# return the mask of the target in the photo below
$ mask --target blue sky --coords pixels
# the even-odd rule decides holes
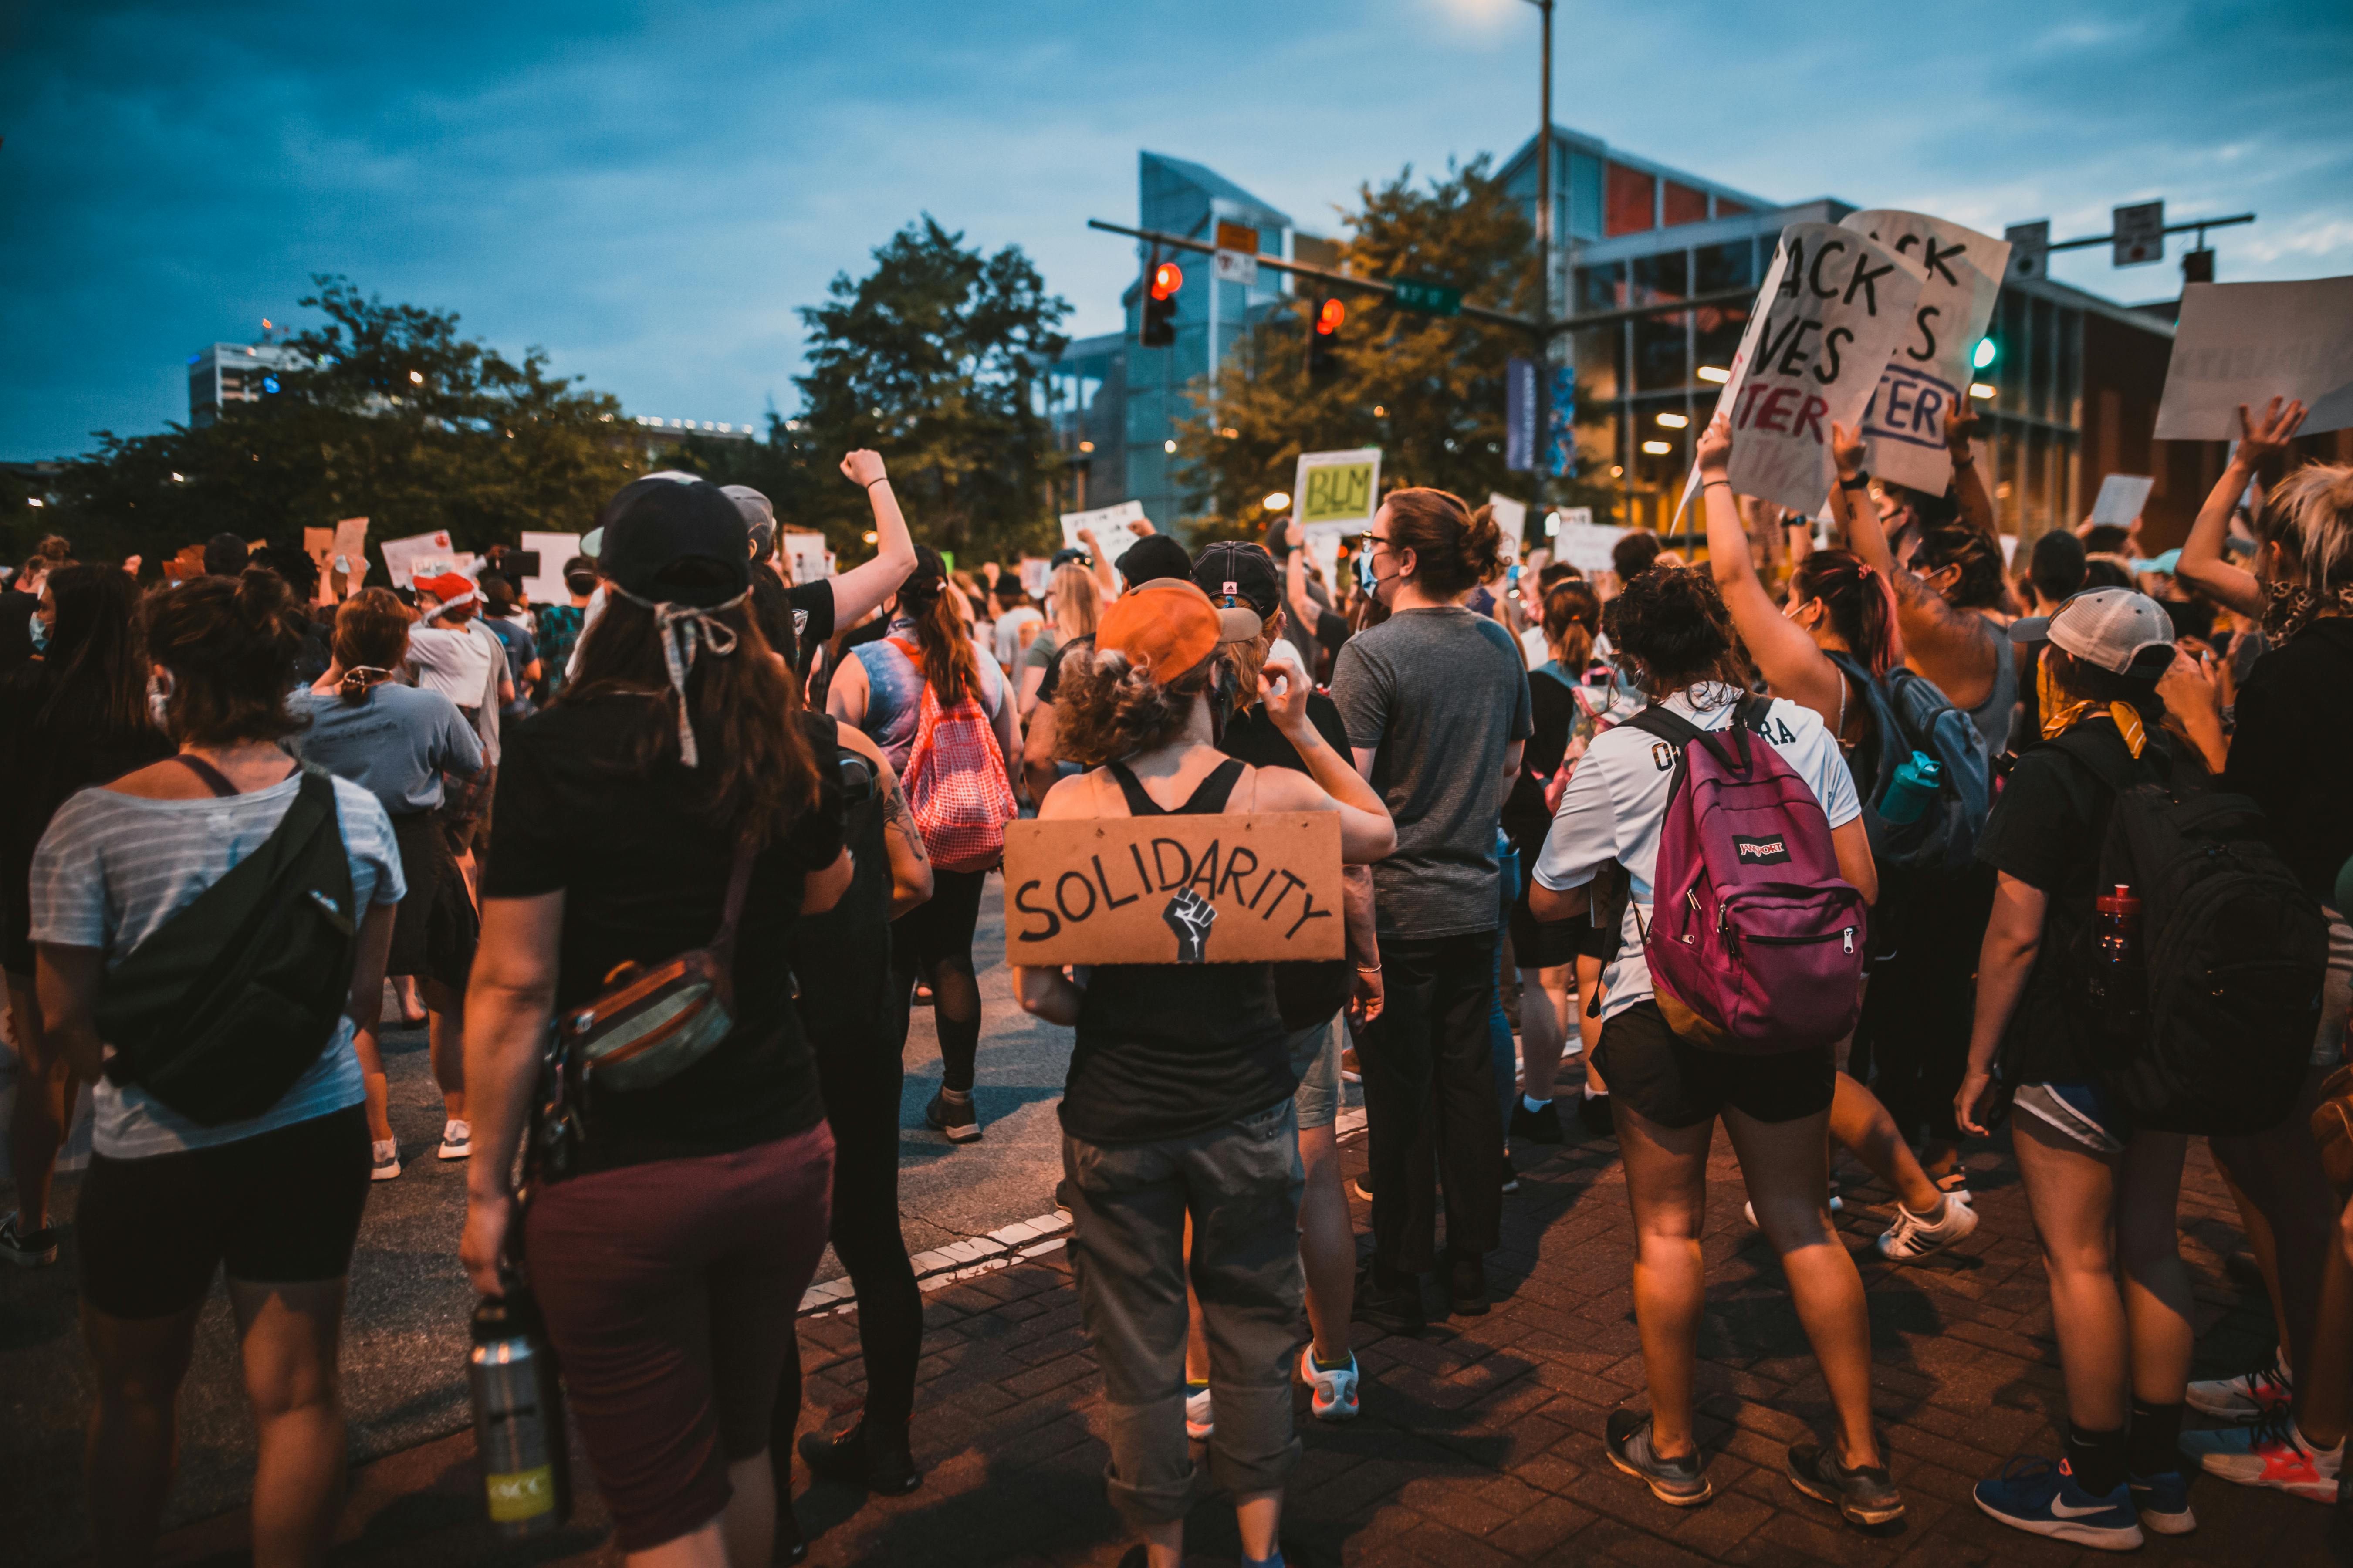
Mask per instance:
[[[1089,216],[1133,222],[1139,146],[1201,161],[1324,232],[1360,182],[1519,145],[1535,123],[1535,11],[1518,0],[1187,0],[1182,5],[511,4],[71,3],[0,13],[0,457],[23,459],[85,450],[92,429],[145,433],[185,416],[185,357],[290,317],[310,273],[341,271],[386,297],[459,310],[466,330],[512,352],[534,343],[638,413],[735,421],[793,406],[801,306],[923,210],[988,247],[1021,243],[1073,307],[1072,331],[1109,331],[1134,260],[1124,243],[1083,228]],[[2059,237],[2104,232],[2112,204],[2163,196],[2173,217],[2255,209],[2262,221],[2217,237],[2224,280],[2353,273],[2353,9],[2341,5],[2033,0],[1799,9],[1653,0],[1639,7],[1562,0],[1555,118],[1633,152],[1785,201],[1820,195],[1927,210],[1989,229],[2047,215]],[[2103,250],[2062,260],[2060,278],[2128,300],[2171,294],[2175,265],[2112,271]]]

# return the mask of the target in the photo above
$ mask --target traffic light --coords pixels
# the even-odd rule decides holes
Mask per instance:
[[[1326,297],[1316,304],[1312,319],[1308,342],[1308,369],[1311,379],[1324,379],[1337,373],[1339,366],[1335,350],[1339,331],[1345,319],[1346,310],[1344,302],[1336,297]]]
[[[1181,269],[1173,262],[1158,262],[1150,272],[1144,304],[1140,340],[1144,346],[1171,346],[1175,342],[1176,297],[1184,283]]]
[[[1974,349],[1971,358],[1973,367],[1979,370],[1990,369],[1999,357],[1999,345],[1997,340],[1990,336],[1981,338]]]

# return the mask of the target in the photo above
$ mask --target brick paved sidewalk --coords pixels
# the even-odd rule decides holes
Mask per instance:
[[[1504,1247],[1489,1266],[1496,1303],[1485,1317],[1442,1320],[1419,1337],[1363,1340],[1364,1416],[1334,1428],[1300,1416],[1307,1453],[1291,1489],[1283,1534],[1311,1548],[1306,1563],[1429,1563],[2060,1564],[2107,1555],[2023,1536],[1978,1514],[1968,1489],[2017,1453],[2055,1454],[2062,1397],[2043,1281],[2022,1194],[2006,1152],[1974,1158],[1982,1226],[1956,1254],[1898,1270],[1881,1264],[1868,1244],[1891,1213],[1883,1189],[1848,1185],[1843,1226],[1871,1288],[1877,1405],[1911,1512],[1898,1533],[1865,1537],[1793,1490],[1779,1471],[1788,1441],[1828,1427],[1828,1405],[1768,1247],[1743,1221],[1737,1168],[1721,1137],[1711,1177],[1708,1308],[1702,1332],[1702,1436],[1718,1498],[1701,1510],[1671,1510],[1609,1466],[1599,1444],[1608,1411],[1644,1397],[1628,1281],[1630,1225],[1612,1142],[1575,1142],[1541,1159],[1523,1150],[1522,1192],[1506,1199]],[[1122,1551],[1115,1519],[1101,1497],[1100,1389],[1062,1253],[949,1285],[930,1297],[914,1447],[928,1479],[913,1497],[884,1501],[819,1484],[798,1498],[815,1563],[1113,1564]],[[618,1563],[592,1490],[567,1532],[526,1552],[496,1545],[483,1525],[470,1436],[461,1435],[366,1466],[355,1477],[339,1564]],[[2242,1243],[2229,1198],[2199,1145],[2184,1188],[2184,1250],[2198,1281],[2200,1376],[2243,1369],[2269,1352],[2271,1317],[2260,1291],[2224,1267]],[[2191,1489],[2200,1529],[2189,1538],[2151,1537],[2140,1557],[2161,1563],[2329,1563],[2336,1509],[2201,1479]],[[861,1386],[853,1317],[805,1320],[807,1427],[855,1406]],[[1230,1509],[1206,1496],[1194,1511],[1187,1545],[1201,1564],[1236,1560]],[[166,1561],[207,1561],[238,1550],[243,1524],[232,1516],[177,1532]]]

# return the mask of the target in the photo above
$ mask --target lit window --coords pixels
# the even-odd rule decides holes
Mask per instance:
[[[1659,426],[1674,429],[1684,429],[1689,424],[1689,418],[1681,413],[1662,412],[1656,415],[1656,422]]]
[[[1647,440],[1642,442],[1641,449],[1648,455],[1662,456],[1671,453],[1673,449],[1671,443],[1662,440]]]
[[[1724,368],[1712,365],[1703,365],[1698,367],[1695,374],[1700,380],[1717,384],[1727,384],[1730,378],[1730,372]]]
[[[1997,395],[1997,389],[1989,384],[1977,382],[1970,384],[1969,395],[1973,399],[1983,400],[1993,400]]]

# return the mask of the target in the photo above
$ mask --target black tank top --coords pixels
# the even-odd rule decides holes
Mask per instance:
[[[1202,963],[1094,966],[1082,1002],[1060,1119],[1066,1131],[1091,1143],[1137,1142],[1190,1135],[1256,1112],[1290,1097],[1296,1088],[1276,1000],[1272,963]],[[1244,767],[1240,762],[1229,759],[1213,771],[1174,814],[1156,805],[1126,766],[1109,765],[1134,816],[1220,814]]]

